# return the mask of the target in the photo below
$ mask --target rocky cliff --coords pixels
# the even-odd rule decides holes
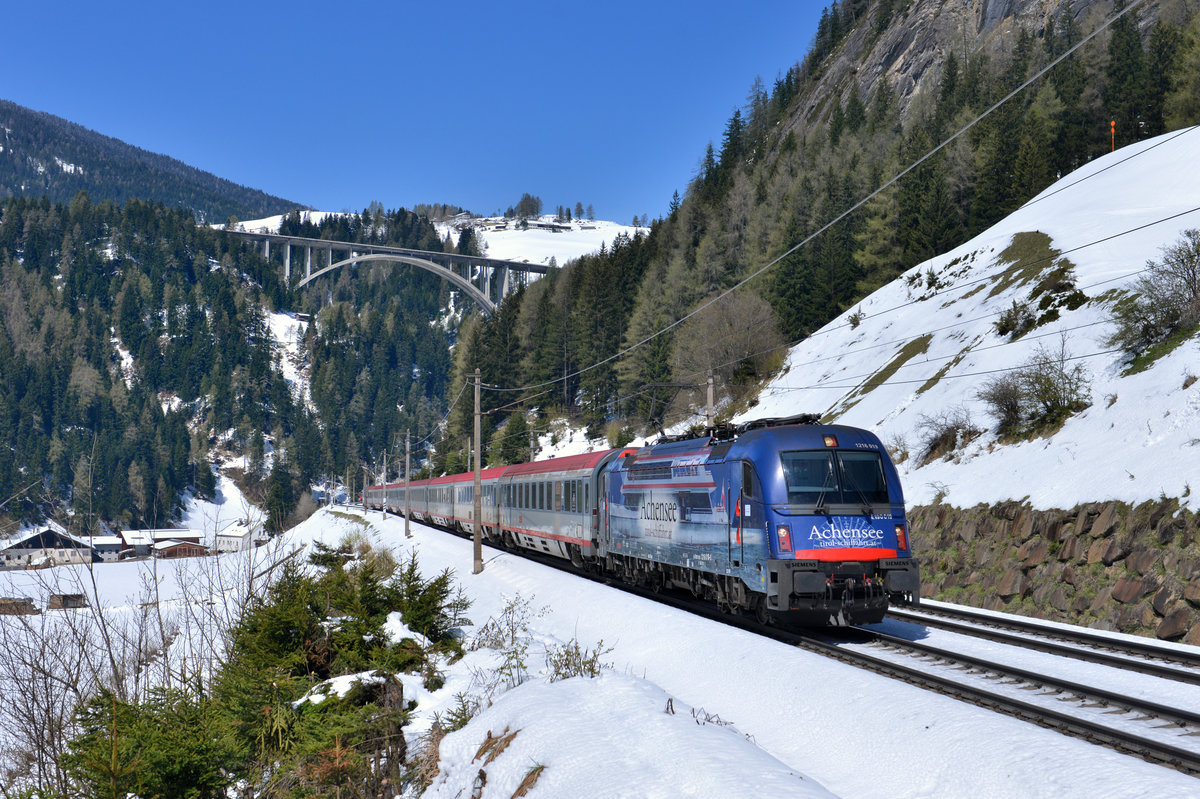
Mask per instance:
[[[857,85],[861,97],[869,99],[882,79],[894,89],[904,119],[915,101],[922,97],[935,98],[944,60],[953,51],[962,65],[979,52],[995,63],[1003,64],[1023,28],[1040,40],[1063,14],[1070,13],[1083,35],[1089,32],[1112,12],[1113,0],[915,0],[909,3],[896,3],[891,22],[881,29],[875,25],[871,10],[824,63],[819,66],[820,77],[801,107],[802,112],[788,123],[799,135],[827,116],[832,98],[847,99],[852,83]],[[1161,15],[1177,16],[1178,0],[1155,0],[1135,9],[1140,27],[1146,32]]]

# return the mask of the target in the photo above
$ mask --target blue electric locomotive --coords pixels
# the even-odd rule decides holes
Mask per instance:
[[[611,568],[634,582],[686,588],[727,608],[751,611],[761,619],[783,617],[802,625],[871,623],[882,619],[890,600],[911,604],[919,602],[919,570],[909,548],[903,496],[896,471],[880,441],[870,432],[850,427],[816,425],[811,417],[755,421],[710,438],[685,440],[633,450],[613,462],[602,476],[601,550]]]
[[[655,589],[679,587],[728,609],[808,627],[880,622],[890,602],[919,603],[919,568],[910,551],[903,496],[896,470],[876,435],[853,427],[820,425],[813,416],[753,421],[703,437],[488,470],[482,506],[483,536],[495,545],[516,545],[568,559],[577,567],[600,570],[622,580]],[[413,483],[408,494],[398,485],[369,487],[365,499],[373,508],[382,506],[466,530],[472,529],[473,475],[469,473]],[[447,504],[435,508],[427,497],[436,481]]]

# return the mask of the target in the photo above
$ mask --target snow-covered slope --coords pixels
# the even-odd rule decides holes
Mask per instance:
[[[469,637],[519,596],[529,604],[529,681],[508,693],[498,693],[476,719],[441,741],[438,776],[427,797],[508,797],[535,765],[545,767],[529,797],[755,797],[764,795],[871,797],[1082,797],[1193,796],[1197,782],[1181,773],[708,620],[487,547],[483,573],[471,575],[471,542],[415,523],[408,541],[400,517],[366,514],[371,540],[394,548],[401,562],[415,548],[424,574],[452,567],[471,602]],[[478,650],[445,669],[446,685],[434,694],[422,690],[419,675],[404,675],[406,698],[417,700],[410,740],[456,706],[456,693],[480,694]],[[601,661],[612,667],[599,678],[548,683],[544,651],[573,640],[591,651],[603,642]],[[339,516],[323,510],[287,535],[292,544],[319,539],[331,544],[353,528],[351,509]],[[486,739],[517,731],[517,736],[491,763],[478,754]],[[471,793],[482,769],[487,781],[481,794]]]
[[[1184,230],[1200,227],[1200,129],[1191,128],[1118,150],[1066,176],[999,224],[954,250],[919,265],[791,350],[784,373],[761,392],[760,403],[743,418],[781,416],[804,412],[830,413],[840,422],[874,429],[886,443],[917,451],[923,417],[962,407],[984,432],[954,457],[917,468],[912,455],[900,465],[909,503],[924,505],[940,494],[954,506],[1025,498],[1037,508],[1070,507],[1076,503],[1112,499],[1136,502],[1165,495],[1189,499],[1192,487],[1200,489],[1200,384],[1188,380],[1200,374],[1200,340],[1191,339],[1143,373],[1125,377],[1123,359],[1103,342],[1111,330],[1108,291],[1130,288],[1149,259],[1160,259],[1162,247],[1176,243]],[[1039,346],[1057,352],[1062,344],[1090,374],[1091,404],[1050,437],[1017,444],[999,445],[993,420],[976,394],[990,375],[1025,365]],[[1032,289],[1064,259],[1071,261],[1075,285],[1090,301],[1013,342],[995,332],[994,321],[1015,302],[1029,306]],[[1019,235],[1038,233],[1019,237],[1019,247],[1037,249],[1039,239],[1061,255],[1022,274],[1002,255]],[[934,292],[927,288],[931,271],[940,284]]]
[[[631,238],[640,230],[645,233],[646,229],[605,221],[587,221],[581,220],[565,223],[554,222],[554,216],[544,216],[538,222],[544,225],[555,225],[554,229],[533,226],[522,230],[516,222],[507,222],[502,219],[488,219],[476,220],[476,235],[481,241],[486,257],[548,265],[553,257],[556,265],[561,266],[578,257],[599,251],[602,245],[608,248],[617,236],[623,234]],[[439,233],[444,236],[450,229],[438,224]],[[458,240],[458,232],[451,232],[453,239]]]

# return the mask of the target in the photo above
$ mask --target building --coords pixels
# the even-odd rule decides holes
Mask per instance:
[[[87,564],[93,561],[93,549],[86,540],[71,535],[58,525],[51,524],[18,535],[0,544],[0,566],[10,568],[41,568],[69,564]]]
[[[120,535],[98,535],[87,538],[94,551],[94,559],[103,562],[114,562],[119,560],[121,552],[125,549],[125,543]]]
[[[121,553],[121,559],[133,557],[146,557],[153,554],[157,556],[155,549],[157,545],[164,542],[181,541],[201,545],[201,532],[196,530],[169,528],[157,528],[155,529],[131,530],[121,531],[120,535],[124,542],[124,548]]]
[[[153,548],[155,558],[172,559],[192,557],[201,557],[209,554],[208,549],[198,543],[187,541],[165,540],[167,541],[156,542]]]
[[[217,533],[215,543],[215,549],[219,553],[246,551],[252,547],[252,532],[250,528],[238,523],[227,526],[224,530]]]

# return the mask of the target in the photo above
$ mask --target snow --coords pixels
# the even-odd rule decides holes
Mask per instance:
[[[258,233],[278,233],[283,219],[285,215],[276,215],[258,219],[241,221],[236,228],[240,231]],[[338,212],[324,212],[308,210],[300,210],[301,221],[310,221],[318,227],[326,217],[352,213],[348,211]],[[214,229],[221,229],[226,224],[222,222],[211,225]]]
[[[218,533],[229,536],[240,536],[248,532],[260,532],[266,519],[265,513],[247,499],[233,481],[223,473],[218,473],[214,499],[203,500],[193,496],[185,497],[186,503],[180,524],[184,527],[201,531],[204,546],[214,547]]]
[[[757,406],[736,420],[813,412],[833,414],[837,422],[873,429],[885,443],[903,442],[911,452],[919,448],[921,418],[962,406],[981,429],[996,426],[976,394],[989,375],[1026,364],[1039,345],[1056,352],[1061,342],[1090,372],[1092,404],[1051,436],[1017,444],[999,445],[994,429],[979,436],[954,457],[917,468],[914,456],[899,465],[909,504],[929,504],[940,493],[948,503],[962,507],[1021,498],[1040,509],[1111,499],[1136,503],[1165,495],[1190,499],[1192,481],[1200,472],[1200,384],[1184,389],[1185,380],[1200,373],[1200,339],[1193,338],[1140,374],[1123,376],[1122,356],[1106,346],[1109,308],[1097,297],[1114,289],[1130,288],[1148,260],[1160,258],[1162,247],[1176,243],[1186,229],[1200,227],[1200,132],[1192,128],[1134,145],[1098,159],[1059,181],[1002,222],[956,249],[917,266],[790,350],[784,372],[763,390]],[[1042,231],[1073,265],[1077,285],[1092,301],[1011,344],[995,332],[993,321],[1014,303],[1027,304],[1032,285],[1018,281],[989,297],[1007,266],[998,257],[1020,232]],[[931,336],[927,351],[910,359],[878,387],[865,391],[862,384],[925,333]],[[904,278],[933,270],[950,284],[925,300],[910,298]],[[949,363],[947,373],[925,392],[919,390]],[[849,321],[854,311],[864,316],[856,328]]]
[[[599,251],[602,245],[608,248],[617,236],[623,234],[631,238],[639,231],[645,233],[648,229],[618,224],[610,221],[590,221],[578,220],[567,223],[556,223],[552,214],[541,217],[539,221],[569,227],[569,230],[551,230],[531,227],[522,231],[515,221],[507,222],[502,219],[476,219],[476,234],[486,248],[485,255],[490,258],[547,265],[553,258],[556,265],[563,266],[570,260]],[[443,238],[449,231],[456,243],[460,235],[449,226],[439,224],[436,229]],[[506,225],[505,229],[495,230],[489,228],[501,224]]]
[[[466,614],[476,623],[463,631],[469,642],[482,624],[518,597],[529,605],[528,681],[510,691],[486,679],[501,659],[493,649],[473,649],[455,663],[440,663],[445,685],[431,692],[418,674],[401,674],[405,700],[417,702],[407,734],[413,752],[437,714],[444,718],[466,694],[485,698],[480,715],[441,742],[438,777],[428,796],[468,796],[481,767],[488,775],[482,797],[508,797],[534,765],[545,765],[532,796],[737,796],[776,787],[776,794],[804,796],[987,797],[1187,797],[1196,795],[1196,781],[1178,772],[852,667],[485,547],[485,571],[473,576],[471,542],[413,523],[413,539],[404,539],[404,519],[343,507],[322,510],[269,547],[199,560],[128,562],[30,572],[0,572],[0,596],[32,596],[43,605],[46,580],[73,579],[85,585],[93,574],[104,605],[136,615],[147,591],[157,586],[163,608],[187,594],[205,570],[235,574],[240,565],[320,540],[332,546],[352,535],[392,549],[401,562],[414,550],[426,577],[450,567],[473,605]],[[599,678],[550,682],[544,652],[570,641],[600,652],[606,666]],[[489,733],[499,735],[519,732],[490,764],[474,758]],[[190,518],[211,518],[212,509],[239,504],[231,495],[188,511]],[[338,678],[317,693],[340,694],[371,674]],[[386,625],[391,640],[412,635],[395,617]],[[1136,690],[1150,678],[1132,674],[1117,690]],[[952,634],[929,630],[934,642],[947,641]],[[172,651],[189,643],[180,635]]]
[[[674,713],[665,712],[670,696],[646,680],[610,672],[594,680],[578,677],[552,684],[527,683],[506,694],[466,727],[447,736],[441,744],[442,771],[424,796],[434,799],[458,797],[484,767],[487,775],[485,796],[510,797],[533,767],[543,766],[533,796],[620,797],[724,797],[744,795],[752,786],[755,793],[796,797],[833,797],[826,789],[763,751],[733,728],[698,722],[684,703],[673,703]],[[495,737],[512,734],[511,742],[489,763],[475,755],[485,740],[480,731],[492,731]]]
[[[495,615],[517,594],[547,612],[530,620],[534,642],[527,660],[536,667],[541,648],[576,639],[584,647],[612,647],[600,660],[613,666],[597,679],[548,683],[544,669],[519,688],[496,696],[492,705],[442,743],[439,778],[429,796],[468,796],[482,762],[472,759],[489,734],[521,730],[506,750],[488,767],[484,797],[512,796],[513,786],[536,764],[546,765],[536,789],[546,796],[721,796],[758,795],[761,786],[781,787],[800,796],[824,796],[953,797],[967,796],[1195,797],[1196,781],[1180,773],[707,620],[486,547],[484,572],[471,575],[471,542],[413,523],[413,541],[405,543],[402,518],[366,515],[375,543],[416,548],[423,574],[453,567],[473,605],[467,614],[478,624]],[[437,692],[405,693],[418,702],[412,732],[426,729],[434,712],[446,713],[458,692],[471,691],[471,674],[486,654],[478,650],[446,670],[446,685]],[[297,540],[333,540],[348,523],[323,511],[290,533]],[[675,716],[665,710],[671,698]]]
[[[312,408],[310,385],[299,338],[307,323],[294,313],[286,312],[270,312],[266,317],[275,351],[279,354],[278,366],[294,397],[302,399],[307,407]]]

